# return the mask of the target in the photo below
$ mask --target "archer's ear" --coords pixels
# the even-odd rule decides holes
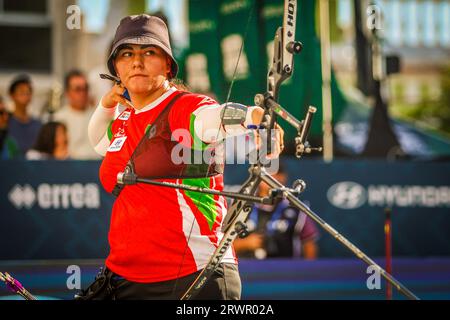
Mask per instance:
[[[167,54],[166,57],[166,65],[167,71],[166,69],[167,78],[170,78],[171,76],[172,65],[172,61],[170,57]]]

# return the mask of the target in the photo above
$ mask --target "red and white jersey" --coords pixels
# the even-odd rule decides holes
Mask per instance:
[[[134,185],[127,185],[121,192],[113,206],[109,236],[110,252],[106,262],[108,268],[130,281],[146,283],[170,280],[193,273],[205,267],[223,235],[221,231],[222,222],[226,213],[226,200],[221,196],[216,196],[170,188],[139,183]],[[123,111],[111,124],[108,129],[110,145],[100,168],[100,180],[106,191],[111,192],[116,184],[118,173],[123,171],[137,145],[151,124],[179,91],[172,88],[154,102],[140,110],[130,108]],[[193,137],[195,133],[192,125],[196,110],[202,107],[217,105],[215,101],[205,96],[196,94],[188,94],[178,98],[169,113],[168,118],[171,131],[178,129],[188,129]],[[205,187],[217,190],[223,190],[223,175],[217,175],[212,177],[188,179],[167,179],[159,181],[165,181]],[[233,250],[229,248],[222,261],[228,263],[238,263]]]

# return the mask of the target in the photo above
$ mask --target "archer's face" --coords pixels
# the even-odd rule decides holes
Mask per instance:
[[[115,61],[115,67],[118,75],[124,85],[132,95],[135,94],[147,94],[161,87],[162,83],[167,79],[168,74],[170,71],[170,59],[163,50],[158,47],[150,45],[143,46],[141,45],[127,45],[120,50],[117,55]]]

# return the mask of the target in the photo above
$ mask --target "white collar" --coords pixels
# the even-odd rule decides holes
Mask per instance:
[[[175,87],[170,87],[168,81],[165,81],[164,86],[169,89],[162,95],[157,99],[152,102],[141,109],[137,110],[136,108],[135,110],[135,114],[137,114],[148,111],[152,109],[158,105],[173,93],[177,90]]]

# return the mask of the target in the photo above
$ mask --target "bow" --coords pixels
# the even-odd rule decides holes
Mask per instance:
[[[243,237],[247,235],[246,221],[251,211],[253,203],[272,203],[279,198],[285,198],[295,207],[307,215],[332,236],[375,270],[407,297],[411,299],[418,299],[415,295],[400,283],[342,235],[329,225],[300,200],[297,196],[307,187],[302,180],[296,180],[292,188],[287,188],[267,173],[262,156],[258,156],[256,163],[251,165],[249,169],[250,176],[243,184],[238,192],[223,192],[207,188],[175,183],[157,181],[140,177],[135,174],[132,166],[127,166],[126,170],[118,175],[118,183],[127,184],[144,183],[213,195],[219,195],[235,198],[224,220],[222,229],[223,235],[205,267],[200,273],[182,296],[181,300],[188,300],[194,298],[205,285],[219,265],[227,251],[238,236]],[[290,77],[293,71],[293,56],[301,51],[302,45],[295,41],[295,35],[297,4],[297,0],[285,0],[284,7],[283,26],[276,31],[274,43],[274,53],[272,63],[268,73],[267,84],[267,93],[255,95],[255,103],[264,109],[262,123],[254,129],[263,131],[267,135],[266,140],[267,154],[271,153],[272,132],[276,127],[276,117],[281,117],[296,129],[298,133],[295,139],[296,149],[296,155],[299,159],[304,153],[309,153],[315,150],[321,151],[321,148],[311,148],[307,141],[309,131],[316,108],[310,105],[303,121],[299,121],[277,103],[279,88],[283,81]],[[263,181],[272,188],[271,196],[265,198],[255,197],[258,186]],[[251,16],[250,14],[246,30],[239,54],[232,80],[228,91],[225,109],[227,108],[238,65]],[[193,220],[179,269],[181,271],[186,251],[188,247],[194,224]],[[180,271],[173,290],[175,294]],[[224,111],[221,120],[222,127]]]
[[[277,104],[279,87],[283,82],[293,74],[294,54],[299,53],[302,47],[301,43],[295,41],[297,6],[297,0],[285,0],[284,7],[283,26],[278,28],[275,35],[272,61],[267,78],[267,92],[263,95],[259,94],[255,96],[255,103],[264,109],[262,121],[258,128],[266,132],[266,150],[269,155],[272,150],[272,134],[275,127],[277,114],[281,116],[288,121],[294,123],[297,128],[301,127],[300,123],[286,111]],[[241,187],[238,194],[246,196],[240,199],[236,196],[225,218],[222,229],[223,236],[208,263],[181,298],[183,300],[192,299],[201,290],[218,266],[227,251],[238,236],[245,237],[248,233],[245,224],[255,201],[251,199],[255,194],[261,181],[260,177],[264,159],[259,158],[256,164],[252,164],[249,170],[250,176]],[[234,73],[227,96],[225,108],[227,108],[237,68],[247,33],[247,29],[241,46]],[[258,202],[273,203],[275,196],[259,200]],[[252,14],[251,11],[246,30]]]
[[[350,250],[359,258],[374,268],[388,281],[409,299],[418,299],[415,295],[333,228],[324,221],[297,197],[307,187],[302,180],[296,180],[292,189],[287,188],[267,173],[260,157],[256,164],[252,164],[249,170],[250,176],[244,183],[238,193],[240,197],[236,197],[227,214],[223,226],[223,236],[208,263],[184,294],[181,299],[186,300],[192,299],[204,286],[219,264],[232,243],[239,236],[244,238],[247,234],[246,221],[251,211],[254,200],[254,195],[259,184],[263,181],[273,189],[270,197],[259,201],[269,203],[280,197],[288,199],[291,205],[304,212],[326,231]],[[281,117],[296,129],[298,134],[295,139],[297,159],[305,153],[322,150],[322,148],[312,148],[307,141],[309,131],[316,108],[311,105],[308,109],[304,120],[299,121],[277,103],[280,84],[291,76],[293,71],[294,55],[300,52],[302,48],[302,43],[295,41],[295,34],[297,10],[297,0],[285,0],[284,7],[283,26],[278,28],[275,35],[273,60],[267,76],[267,93],[255,95],[255,103],[264,109],[264,114],[259,129],[265,130],[267,135],[266,145],[268,154],[271,154],[271,131],[275,128],[277,116]],[[234,74],[224,107],[226,108],[235,76]],[[243,42],[236,65],[235,74],[243,46]]]
[[[21,296],[26,300],[37,300],[32,294],[27,291],[19,281],[14,278],[9,274],[5,272],[5,273],[0,272],[0,281],[6,282],[5,283],[8,289],[12,292]]]
[[[262,157],[258,157],[256,163],[251,165],[249,169],[250,176],[244,183],[238,192],[223,192],[207,188],[148,179],[136,176],[132,166],[127,166],[124,172],[118,174],[118,183],[126,185],[127,184],[144,183],[213,195],[218,195],[235,198],[225,218],[222,229],[223,235],[208,263],[180,299],[185,300],[194,298],[204,286],[217,268],[225,254],[237,236],[243,237],[247,235],[246,221],[255,202],[269,204],[280,198],[286,198],[292,205],[306,214],[325,230],[362,260],[377,271],[398,290],[410,299],[418,299],[415,295],[322,219],[307,206],[298,199],[298,195],[305,190],[306,184],[301,180],[295,180],[293,188],[287,188],[268,174],[265,168]],[[293,55],[300,52],[302,47],[301,43],[295,41],[295,34],[297,10],[297,0],[285,0],[284,7],[283,26],[278,28],[275,35],[273,60],[267,76],[267,93],[255,95],[255,103],[264,109],[262,123],[255,129],[265,131],[267,136],[266,145],[268,154],[271,154],[272,140],[272,133],[276,126],[277,117],[281,117],[296,129],[299,135],[295,138],[296,150],[296,155],[299,159],[304,153],[309,153],[315,150],[321,151],[321,148],[311,148],[307,141],[309,131],[316,108],[310,106],[303,121],[298,120],[277,103],[278,99],[279,88],[283,81],[289,78],[293,72]],[[35,300],[33,296],[16,280],[9,275],[0,273],[0,280],[5,281],[12,291],[19,294],[26,299]],[[266,182],[273,190],[269,197],[262,198],[255,196],[258,187],[261,182]],[[244,42],[243,40],[233,77],[228,91],[225,109],[228,104]],[[182,265],[193,227],[193,220],[181,263],[180,270]],[[251,13],[247,25],[246,36],[251,16]],[[178,282],[175,282],[174,293]],[[223,112],[221,122],[223,123]]]

